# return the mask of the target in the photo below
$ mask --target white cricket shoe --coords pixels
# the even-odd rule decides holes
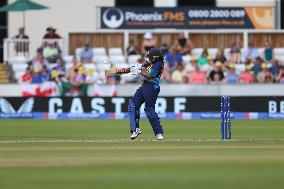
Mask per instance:
[[[138,128],[136,128],[136,131],[132,133],[130,139],[131,137],[131,141],[132,140],[136,139],[139,135],[140,134],[142,133],[142,130]]]
[[[163,134],[158,134],[157,135],[156,134],[157,140],[164,140]]]

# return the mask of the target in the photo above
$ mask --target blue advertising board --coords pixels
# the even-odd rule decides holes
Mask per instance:
[[[129,97],[27,97],[0,97],[0,119],[15,119],[19,118],[48,119],[128,119],[127,106],[128,108]],[[165,97],[161,96],[157,100],[155,108],[160,117],[164,119],[220,119],[220,97],[213,96],[211,97]],[[232,119],[284,119],[284,97],[262,96],[255,97],[250,96],[246,97],[231,97],[231,115]],[[140,110],[141,114],[141,118],[146,118],[143,105]]]
[[[199,7],[160,8],[146,7],[101,7],[100,20],[102,30],[103,29],[144,29],[165,28],[188,29],[274,29],[274,16],[272,7]]]

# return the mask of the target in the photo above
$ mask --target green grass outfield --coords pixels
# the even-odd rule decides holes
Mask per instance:
[[[220,141],[220,125],[218,120],[184,121],[162,121],[166,134],[166,141],[156,141],[147,122],[142,120],[143,134],[135,141],[129,141],[128,122],[115,120],[6,120],[0,120],[0,189],[73,189],[77,188],[84,189],[113,189],[117,188],[126,189],[178,189],[187,188],[196,189],[202,188],[219,189],[233,189],[248,188],[252,189],[283,188],[284,184],[284,121],[232,121],[233,140],[227,141]]]

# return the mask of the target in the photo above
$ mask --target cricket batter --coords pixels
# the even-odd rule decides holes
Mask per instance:
[[[129,102],[128,110],[130,117],[130,123],[131,139],[133,140],[138,137],[138,135],[142,133],[141,129],[139,129],[140,109],[141,105],[145,102],[145,112],[148,119],[152,127],[154,133],[158,140],[163,140],[163,131],[162,127],[160,123],[160,119],[155,111],[155,106],[158,95],[160,91],[160,77],[162,73],[164,65],[162,53],[158,48],[151,48],[145,57],[146,63],[142,65],[136,65],[131,68],[131,73],[134,75],[141,74],[143,77],[143,83],[141,87],[137,90],[133,97]]]

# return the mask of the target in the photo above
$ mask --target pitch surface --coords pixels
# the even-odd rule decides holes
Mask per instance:
[[[19,189],[24,188],[33,189],[62,188],[60,189],[93,188],[113,189],[118,188],[153,189],[161,188],[165,189],[180,188],[237,188],[281,188],[284,184],[284,121],[232,121],[233,140],[228,141],[220,141],[220,125],[218,120],[188,121],[173,121],[163,120],[162,123],[166,132],[165,141],[156,141],[147,122],[142,120],[143,134],[135,141],[129,141],[128,121],[70,120],[63,121],[47,120],[0,120],[0,188],[7,189]]]

